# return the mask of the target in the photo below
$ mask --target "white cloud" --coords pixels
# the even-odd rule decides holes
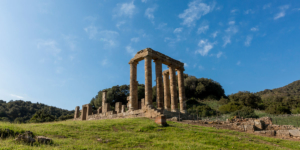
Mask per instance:
[[[135,8],[134,1],[132,1],[128,3],[116,4],[118,5],[116,9],[118,11],[118,15],[120,16],[124,16],[129,17],[131,18],[135,12],[136,6]]]
[[[146,0],[140,0],[144,3],[146,3],[148,1]]]
[[[57,44],[58,45],[56,41],[52,40],[39,40],[37,44],[37,48],[40,49],[47,51],[47,52],[56,57],[59,59],[62,59],[57,55],[62,51],[60,50],[62,49],[58,48]]]
[[[217,54],[217,58],[220,58],[223,54],[223,52],[218,52]]]
[[[177,33],[183,32],[182,31],[182,29],[184,28],[177,28],[172,32]]]
[[[212,33],[212,37],[215,38],[217,37],[218,31],[214,31],[216,32]]]
[[[223,47],[227,46],[226,45],[231,43],[231,36],[227,35],[229,36],[224,36],[223,39],[224,42]]]
[[[126,22],[125,21],[121,21],[117,23],[116,26],[119,30],[120,28],[120,26],[124,25]]]
[[[155,18],[153,14],[154,12],[157,8],[156,4],[154,7],[148,8],[147,8],[145,12],[145,16],[150,20],[151,20],[151,21],[154,25],[154,23],[153,19]]]
[[[115,39],[116,39],[116,38],[119,34],[118,32],[109,30],[104,30],[98,31],[98,28],[94,26],[91,26],[84,28],[85,32],[89,35],[89,38],[94,40],[98,40],[102,42],[106,43],[107,46],[115,46],[117,42]]]
[[[251,44],[251,42],[253,38],[251,35],[249,35],[246,37],[245,46],[250,46]]]
[[[254,14],[256,12],[254,10],[250,9],[249,9],[245,11],[245,14]]]
[[[239,61],[235,64],[238,65],[242,64],[241,63],[241,61]]]
[[[156,29],[163,29],[166,25],[167,27],[167,23],[160,23]]]
[[[204,70],[204,67],[201,65],[200,65],[198,67],[200,70]]]
[[[207,25],[203,26],[202,26],[198,28],[197,33],[198,34],[205,33],[209,28],[209,26]]]
[[[101,64],[102,66],[106,66],[108,63],[108,59],[103,59],[101,62]]]
[[[19,99],[24,99],[24,97],[13,94],[10,94],[10,96],[15,97]]]
[[[139,42],[139,38],[137,37],[133,38],[131,38],[131,42]]]
[[[57,67],[55,71],[57,74],[61,74],[63,72],[64,68],[62,67]]]
[[[266,9],[271,7],[271,3],[267,3],[269,4],[265,4],[263,7],[263,9]]]
[[[258,27],[253,27],[249,30],[256,32],[254,31],[257,31],[260,29]]]
[[[186,63],[184,63],[184,67],[188,67],[188,64]]]
[[[284,5],[279,7],[280,10],[281,11],[274,16],[274,20],[276,20],[285,16],[286,13],[285,12],[288,8],[289,10],[289,5]]]
[[[231,10],[231,13],[234,13],[238,11],[238,9],[235,9]]]
[[[235,21],[229,21],[228,24],[230,25],[234,25],[235,23]]]
[[[198,44],[198,46],[201,48],[195,52],[198,53],[202,55],[202,56],[206,56],[213,47],[214,43],[212,43],[208,42],[207,38],[206,40],[200,40]]]
[[[128,53],[132,55],[133,57],[135,54],[135,50],[129,45],[125,47],[127,52]]]
[[[224,31],[230,34],[235,34],[239,31],[238,30],[237,26],[231,26]]]
[[[188,26],[188,27],[196,25],[195,24],[196,20],[198,20],[203,16],[207,14],[213,10],[215,4],[214,3],[209,5],[205,3],[204,3],[200,0],[194,0],[188,4],[188,9],[184,10],[185,11],[181,14],[179,14],[179,18],[183,19],[183,20],[182,24]]]

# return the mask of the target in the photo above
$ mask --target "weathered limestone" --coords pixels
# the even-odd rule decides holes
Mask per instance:
[[[122,107],[122,102],[116,102],[115,105],[115,110],[117,113],[121,113],[122,109],[121,111]]]
[[[110,111],[110,105],[111,104],[107,103],[107,91],[103,90],[105,91],[102,91],[102,113],[106,113],[106,112]]]
[[[104,103],[104,105],[102,109],[102,113],[106,113],[106,112],[110,111],[110,104],[108,103]]]
[[[137,106],[136,101],[137,101],[136,97],[137,97],[136,87],[137,71],[137,64],[139,64],[135,61],[134,61],[130,63],[130,94],[128,108],[130,110],[134,110],[138,109]]]
[[[103,104],[107,102],[107,92],[108,91],[104,90],[102,92],[102,107],[105,105]]]
[[[74,119],[78,118],[79,116],[80,111],[80,107],[78,106],[76,106],[74,115]]]
[[[185,98],[185,94],[184,81],[183,73],[183,69],[177,69],[178,81],[179,96],[180,112],[182,113],[186,113],[185,100],[186,102]]]
[[[164,89],[164,109],[170,111],[171,111],[170,100],[170,85],[169,81],[170,83],[169,78],[169,70],[165,70],[163,73],[163,77]]]
[[[122,113],[123,113],[127,110],[125,110],[126,105],[122,105],[121,112]]]
[[[176,77],[175,70],[174,66],[170,65],[167,67],[169,67],[170,81],[170,85],[171,101],[171,110],[172,112],[176,112],[178,109],[177,110],[178,106],[177,105],[178,101],[177,96],[176,81]]]
[[[85,104],[87,105],[82,105],[82,109],[81,120],[86,120],[90,114],[91,116],[92,114],[92,108],[90,104]]]
[[[97,114],[103,113],[102,112],[102,107],[99,107],[97,110]]]
[[[158,59],[157,59],[153,62],[155,62],[156,80],[156,88],[157,94],[156,99],[157,105],[157,109],[162,110],[164,108],[163,105],[163,88],[162,73],[162,61]]]
[[[164,115],[159,115],[161,116],[157,116],[155,120],[155,123],[162,126],[166,126],[167,125],[166,118]]]
[[[142,110],[145,106],[145,99],[143,99],[145,98],[141,99],[141,108]]]
[[[151,56],[146,56],[144,57],[145,65],[145,104],[146,106],[150,106],[151,108],[152,102],[152,67]]]

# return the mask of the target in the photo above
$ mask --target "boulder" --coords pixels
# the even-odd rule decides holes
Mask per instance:
[[[21,141],[27,143],[34,143],[35,141],[36,140],[32,137],[34,136],[32,132],[30,131],[26,131],[25,133],[21,134],[19,134],[15,140],[16,141]]]
[[[300,131],[297,129],[293,130],[289,130],[290,135],[292,135],[294,137],[300,137]]]
[[[36,137],[39,143],[47,144],[51,142],[52,140],[53,139],[43,136],[38,136]]]
[[[276,132],[276,136],[285,137],[290,137],[290,135],[289,130],[277,130]]]
[[[160,125],[165,126],[167,125],[166,118],[164,115],[161,115],[157,117],[156,116],[155,123]]]

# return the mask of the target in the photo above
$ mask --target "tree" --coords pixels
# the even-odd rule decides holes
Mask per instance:
[[[40,110],[36,112],[30,120],[30,122],[35,123],[50,122],[55,120],[55,117],[48,112],[44,110]]]

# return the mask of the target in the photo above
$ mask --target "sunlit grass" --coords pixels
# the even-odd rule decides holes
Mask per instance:
[[[37,135],[43,135],[53,139],[53,145],[43,145],[35,144],[32,146],[25,144],[14,142],[12,137],[5,140],[0,140],[0,149],[300,149],[300,142],[291,141],[258,136],[229,130],[224,130],[206,127],[170,122],[168,127],[161,127],[155,124],[154,121],[146,118],[133,118],[131,119],[115,119],[107,120],[85,121],[66,121],[49,123],[35,124],[20,124],[0,123],[0,128],[8,128],[12,130],[26,131],[30,130]],[[108,143],[101,143],[96,140],[100,138],[104,141],[108,140]]]

